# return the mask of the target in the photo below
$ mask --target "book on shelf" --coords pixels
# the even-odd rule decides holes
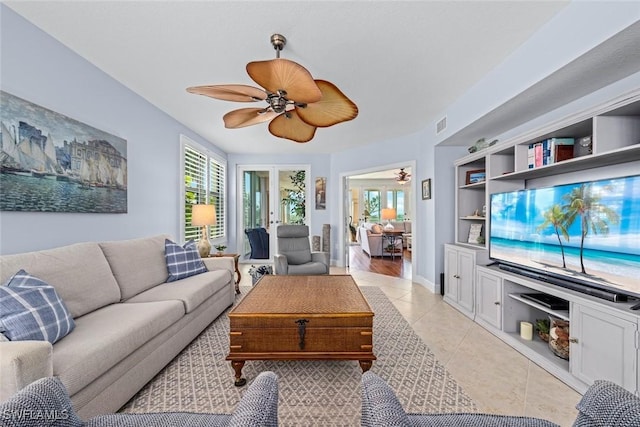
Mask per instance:
[[[574,138],[549,138],[539,142],[529,144],[527,155],[527,165],[529,169],[552,164],[569,159],[573,157],[573,148],[575,140]]]

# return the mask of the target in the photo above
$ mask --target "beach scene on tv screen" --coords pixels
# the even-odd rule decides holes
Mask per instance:
[[[491,199],[490,222],[490,254],[493,258],[565,276],[572,279],[596,285],[602,285],[640,296],[640,175],[506,193],[492,194]]]

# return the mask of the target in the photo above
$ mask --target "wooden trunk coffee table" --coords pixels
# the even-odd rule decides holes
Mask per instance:
[[[236,307],[229,312],[230,326],[230,352],[226,359],[230,361],[235,372],[235,386],[241,386],[247,383],[242,376],[242,369],[246,360],[358,360],[363,372],[368,370],[376,358],[373,352],[373,312],[351,275],[292,276],[280,275],[265,275]]]

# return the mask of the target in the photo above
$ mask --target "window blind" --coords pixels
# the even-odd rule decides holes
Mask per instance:
[[[200,238],[201,226],[191,226],[192,206],[196,204],[214,204],[216,211],[216,224],[208,227],[210,240],[223,240],[226,236],[226,202],[225,198],[226,188],[226,161],[203,148],[190,144],[184,144],[184,181],[185,189],[184,212],[184,235],[185,241],[192,239],[196,240]]]

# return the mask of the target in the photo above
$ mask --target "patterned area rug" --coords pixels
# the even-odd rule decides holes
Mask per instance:
[[[409,412],[476,412],[476,406],[431,352],[381,290],[376,287],[360,287],[374,312],[374,353],[377,357],[371,370],[386,380],[396,392],[405,410]],[[231,413],[237,404],[245,388],[233,387],[233,370],[229,362],[224,360],[228,352],[229,321],[225,312],[122,408],[121,412],[135,413],[177,411],[223,413]],[[265,370],[273,371],[278,375],[279,395],[279,420],[281,426],[359,426],[361,406],[360,387],[361,371],[357,361],[247,361],[243,369],[243,376],[249,381]],[[241,295],[246,295],[247,287]]]

